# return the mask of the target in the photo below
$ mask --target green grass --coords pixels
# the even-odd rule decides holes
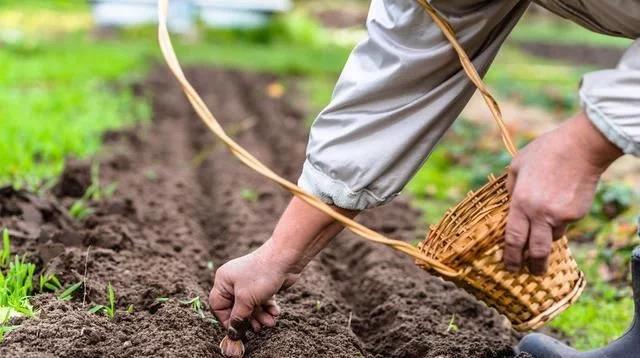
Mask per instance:
[[[550,16],[546,17],[532,16],[526,16],[515,28],[511,35],[512,39],[525,42],[546,42],[556,44],[579,45],[585,45],[611,47],[620,47],[624,48],[630,45],[632,41],[628,39],[610,36],[596,33],[561,18]]]
[[[42,181],[54,178],[61,171],[65,158],[70,156],[86,158],[95,154],[101,147],[100,135],[106,130],[119,128],[150,117],[149,101],[133,95],[129,83],[142,78],[152,63],[162,62],[156,42],[155,28],[148,27],[129,30],[112,40],[98,40],[91,38],[80,19],[78,26],[68,29],[61,22],[62,29],[48,29],[56,23],[40,19],[53,17],[57,8],[42,10],[27,4],[23,9],[16,1],[7,6],[0,8],[0,19],[8,19],[9,30],[18,29],[21,35],[16,38],[0,37],[0,61],[4,69],[0,75],[0,118],[7,118],[0,122],[0,184],[11,183],[15,186],[37,187]],[[214,31],[206,33],[202,41],[195,43],[176,40],[176,50],[184,64],[204,63],[257,71],[264,71],[289,75],[305,75],[312,82],[319,78],[336,77],[350,50],[345,48],[329,45],[321,33],[316,34],[316,25],[295,14],[277,21],[265,31],[239,32]],[[73,6],[73,18],[86,16],[86,8]],[[0,26],[0,35],[7,30],[6,24]],[[54,37],[46,36],[49,31],[58,35]],[[66,12],[58,10],[59,15],[64,16]]]
[[[52,178],[60,172],[65,158],[72,155],[82,159],[95,154],[100,147],[100,134],[108,129],[113,129],[150,116],[150,110],[146,101],[136,97],[125,83],[115,87],[111,84],[140,73],[145,67],[145,52],[134,48],[125,51],[115,44],[96,44],[83,37],[74,36],[53,42],[40,42],[30,45],[22,44],[0,47],[0,61],[6,69],[0,76],[0,118],[8,119],[0,122],[0,183],[12,183],[16,186],[34,186],[42,180]]]
[[[35,264],[27,262],[24,256],[15,255],[11,257],[10,239],[8,230],[4,229],[2,233],[2,248],[0,264],[0,339],[14,327],[9,325],[10,318],[21,316],[31,317],[35,314],[29,299],[32,293],[35,268]]]
[[[603,281],[598,270],[601,261],[590,256],[590,249],[583,247],[574,247],[573,251],[580,268],[585,272],[588,286],[577,302],[551,322],[550,326],[560,330],[568,338],[577,349],[586,350],[604,346],[622,334],[631,323],[634,308],[631,289],[627,286],[619,288]]]
[[[586,66],[577,66],[540,58],[524,53],[512,45],[505,45],[499,54],[485,77],[487,84],[494,89],[499,97],[511,99],[526,105],[539,107],[551,111],[560,111],[568,115],[578,109],[578,98],[577,94],[579,83],[583,75],[594,69]]]

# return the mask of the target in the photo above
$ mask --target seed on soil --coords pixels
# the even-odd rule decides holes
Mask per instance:
[[[220,343],[219,347],[221,352],[225,357],[232,358],[240,358],[244,356],[245,350],[244,343],[240,340],[234,340],[228,337],[230,336],[225,336]]]

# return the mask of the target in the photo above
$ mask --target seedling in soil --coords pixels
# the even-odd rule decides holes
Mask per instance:
[[[127,307],[126,312],[129,314],[133,314],[134,312],[134,306],[135,305],[131,304]]]
[[[147,179],[151,181],[155,181],[158,179],[158,175],[156,171],[153,169],[148,169],[144,171],[144,175]]]
[[[29,302],[29,298],[32,292],[32,287],[35,265],[31,263],[26,262],[25,258],[15,255],[12,260],[10,256],[10,238],[6,227],[3,231],[3,246],[0,255],[1,264],[0,269],[0,323],[4,323],[7,320],[15,316],[33,316],[33,308]]]
[[[170,298],[166,297],[157,297],[155,301],[160,303],[164,303],[170,300]]]
[[[446,332],[448,333],[452,332],[454,333],[458,332],[459,329],[457,325],[454,323],[455,319],[455,313],[453,313],[451,318],[448,324],[448,326]]]
[[[58,299],[62,301],[68,301],[72,299],[73,298],[73,294],[82,286],[83,282],[83,280],[72,285],[65,289],[62,293],[58,295]]]
[[[256,202],[258,199],[258,193],[254,190],[249,188],[245,188],[240,191],[240,195],[245,201],[252,202]]]
[[[82,220],[91,215],[94,211],[89,205],[85,199],[79,199],[73,203],[69,210],[69,214],[74,218],[78,220]]]
[[[89,312],[94,313],[98,313],[103,312],[108,318],[113,320],[115,318],[116,310],[115,304],[116,302],[116,297],[115,292],[112,286],[109,281],[107,288],[107,297],[108,305],[96,305],[89,310]]]
[[[117,183],[112,183],[108,185],[103,187],[100,182],[99,167],[99,163],[93,162],[91,169],[91,185],[87,189],[83,198],[98,201],[112,197],[113,194],[117,188]]]
[[[320,300],[316,300],[315,306],[315,310],[318,311],[320,311],[322,307],[323,306],[321,301]]]
[[[4,336],[8,333],[12,331],[18,327],[16,326],[12,326],[0,325],[0,342],[1,344],[4,339]]]
[[[207,269],[211,271],[213,271],[215,267],[213,261],[207,261]]]
[[[7,267],[10,261],[10,240],[8,231],[5,227],[5,229],[3,229],[2,239],[3,243],[2,251],[0,254],[0,268],[4,268]]]
[[[112,183],[104,187],[100,185],[99,170],[99,165],[95,162],[91,168],[91,184],[87,189],[82,197],[73,203],[69,210],[69,214],[76,219],[81,220],[87,217],[93,213],[93,209],[89,205],[89,201],[98,201],[109,198],[113,195],[117,187],[117,183]]]
[[[201,301],[199,296],[197,296],[192,299],[184,301],[178,301],[182,304],[186,305],[190,305],[193,311],[198,314],[199,317],[203,319],[205,318]]]
[[[45,290],[50,292],[54,292],[63,288],[61,283],[55,274],[45,273],[44,274],[40,274],[39,279],[39,284],[40,292],[45,292]]]

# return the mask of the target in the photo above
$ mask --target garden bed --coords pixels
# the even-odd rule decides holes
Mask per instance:
[[[83,220],[74,219],[66,211],[92,183],[90,164],[70,163],[52,193],[41,197],[8,188],[0,189],[0,226],[9,227],[14,251],[26,252],[37,265],[57,274],[65,286],[75,282],[85,282],[70,301],[61,301],[52,293],[37,294],[32,301],[38,313],[34,319],[13,319],[17,328],[6,336],[0,347],[1,356],[38,356],[49,355],[69,357],[126,356],[219,357],[217,345],[225,333],[207,309],[206,302],[215,268],[232,258],[248,253],[267,239],[290,195],[238,163],[197,119],[173,79],[163,69],[154,71],[136,90],[152,97],[154,121],[127,131],[107,133],[105,149],[99,157],[101,184],[118,183],[114,195],[91,203]],[[246,346],[249,357],[510,357],[516,337],[506,320],[454,286],[424,272],[403,255],[344,233],[313,261],[296,284],[278,297],[283,311],[277,326],[249,336]],[[306,115],[295,95],[296,89],[293,81],[284,96],[266,89],[277,79],[271,76],[194,67],[186,72],[209,106],[239,142],[275,170],[294,181],[303,162],[307,131],[302,121]],[[423,236],[419,213],[401,198],[386,206],[363,215],[360,220],[374,229],[411,242]],[[88,312],[96,304],[109,305],[105,290],[110,283],[116,294],[116,317]]]

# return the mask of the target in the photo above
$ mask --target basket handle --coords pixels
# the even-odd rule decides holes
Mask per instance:
[[[436,24],[441,30],[456,52],[458,56],[463,69],[472,82],[480,92],[501,132],[502,139],[507,151],[513,157],[517,152],[503,119],[502,113],[498,104],[479,74],[463,48],[457,40],[453,27],[429,4],[427,0],[416,0],[430,16]]]
[[[389,246],[410,256],[443,275],[449,277],[456,277],[462,274],[437,261],[428,257],[417,248],[403,241],[390,239],[339,213],[316,197],[308,193],[296,185],[278,175],[252,155],[227,135],[222,127],[207,107],[205,103],[186,78],[175,54],[166,25],[168,9],[168,0],[159,0],[159,18],[158,38],[162,53],[171,71],[180,84],[184,93],[201,119],[215,135],[219,137],[222,141],[237,158],[246,165],[260,174],[283,187],[294,195],[310,205],[328,215],[343,225],[352,232],[368,240]]]

